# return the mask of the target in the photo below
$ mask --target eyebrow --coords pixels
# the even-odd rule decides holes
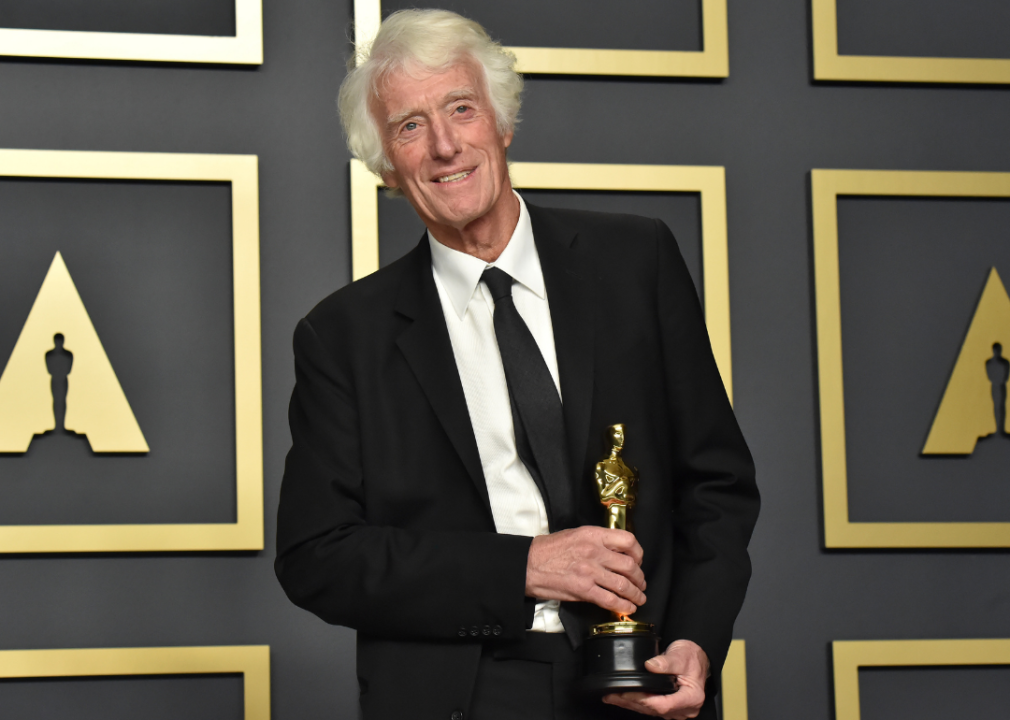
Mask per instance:
[[[476,94],[474,88],[467,86],[450,91],[443,99],[443,106],[456,100],[463,99],[472,99]]]
[[[465,86],[450,91],[442,99],[441,105],[447,105],[457,100],[474,98],[476,94],[475,89],[469,86]],[[408,118],[421,113],[415,109],[410,109],[387,117],[387,126],[391,127],[399,124]]]

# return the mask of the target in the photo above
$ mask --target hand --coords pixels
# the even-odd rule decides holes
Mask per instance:
[[[605,703],[611,704],[646,715],[672,720],[684,720],[698,716],[705,699],[705,684],[709,671],[709,660],[700,646],[689,640],[679,640],[672,643],[664,653],[647,661],[645,665],[650,672],[675,675],[677,690],[671,694],[663,695],[635,692],[605,695],[603,699]]]
[[[586,601],[613,612],[631,615],[646,601],[645,591],[646,583],[641,567],[643,550],[632,534],[623,530],[584,526],[535,537],[529,549],[526,580],[526,595],[537,599],[571,601]]]

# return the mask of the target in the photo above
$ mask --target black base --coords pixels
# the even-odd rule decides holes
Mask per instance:
[[[581,680],[581,688],[584,694],[602,696],[612,693],[637,692],[668,694],[674,692],[675,688],[671,676],[646,672],[628,672],[586,676]]]
[[[668,694],[675,691],[672,676],[647,672],[644,662],[658,654],[658,637],[653,633],[634,633],[630,634],[602,634],[589,637],[584,645],[584,659],[585,675],[581,682],[581,689],[586,694],[600,696],[614,692],[642,692]]]

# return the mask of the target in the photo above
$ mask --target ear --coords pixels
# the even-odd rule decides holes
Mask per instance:
[[[513,139],[514,135],[514,130],[508,130],[503,136],[503,145],[506,149],[509,147]]]
[[[399,187],[396,177],[395,173],[391,171],[386,171],[380,174],[383,181],[387,188],[394,189]]]

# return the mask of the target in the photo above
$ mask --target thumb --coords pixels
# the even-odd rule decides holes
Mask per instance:
[[[651,672],[661,674],[673,674],[673,670],[671,669],[669,659],[664,655],[660,655],[650,659],[645,662],[646,669]]]

